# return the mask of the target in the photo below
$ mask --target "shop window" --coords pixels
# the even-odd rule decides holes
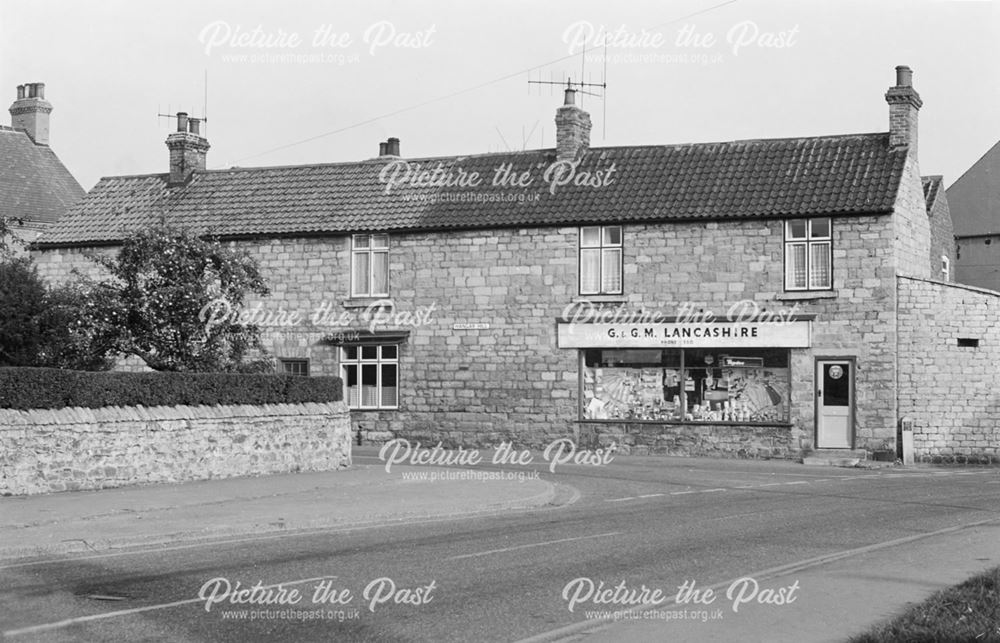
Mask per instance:
[[[376,345],[342,346],[341,365],[348,405],[353,409],[393,409],[398,407],[399,368],[398,363],[398,345]]]
[[[579,228],[579,286],[581,295],[622,294],[623,235],[622,226],[589,226]]]
[[[832,288],[832,223],[830,218],[789,220],[785,222],[785,290],[828,290]]]
[[[588,349],[583,352],[581,415],[587,420],[700,422],[770,423],[787,422],[789,417],[789,361],[787,349]]]
[[[283,373],[302,376],[309,376],[309,360],[305,359],[279,359]]]
[[[389,260],[389,235],[381,234],[352,235],[351,271],[352,279],[351,296],[366,297],[389,296],[388,274]]]

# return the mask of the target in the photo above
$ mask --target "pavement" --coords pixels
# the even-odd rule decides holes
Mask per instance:
[[[60,555],[101,552],[128,547],[166,544],[203,539],[233,537],[421,519],[442,519],[541,506],[554,501],[556,486],[538,478],[471,481],[457,477],[462,471],[394,465],[388,474],[383,466],[356,464],[350,469],[209,480],[183,483],[0,498],[0,561]]]
[[[519,480],[515,475],[471,483],[466,475],[492,475],[496,472],[397,466],[388,474],[382,465],[356,464],[348,470],[301,473],[17,497],[0,498],[0,561],[108,551],[113,549],[314,529],[479,515],[565,502],[566,491],[547,481],[529,476]],[[613,611],[612,618],[586,620],[539,635],[530,640],[615,641],[843,641],[941,590],[1000,563],[1000,521],[993,519],[971,526],[921,533],[887,543],[851,549],[788,566],[757,571],[710,586],[716,598],[684,601],[671,594],[657,605],[630,609],[612,604],[595,607]],[[746,601],[734,607],[734,599],[741,592]]]

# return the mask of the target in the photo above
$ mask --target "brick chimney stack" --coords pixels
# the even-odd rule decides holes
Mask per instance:
[[[49,126],[50,114],[53,108],[51,104],[45,100],[45,84],[40,82],[17,86],[17,98],[9,109],[11,116],[11,127],[17,130],[24,131],[36,145],[49,145]]]
[[[587,112],[576,106],[575,101],[576,90],[566,87],[564,105],[558,108],[555,116],[557,142],[556,147],[556,154],[557,160],[577,160],[590,146],[591,119]]]
[[[892,147],[908,146],[910,156],[917,158],[918,128],[918,112],[922,105],[922,101],[919,95],[912,86],[912,70],[906,66],[896,66],[896,85],[890,88],[885,95],[886,100],[889,105],[890,121],[890,143]]]
[[[179,184],[188,181],[194,171],[205,170],[207,153],[210,146],[207,140],[200,135],[200,120],[191,118],[184,112],[177,112],[177,131],[170,134],[166,141],[170,157],[170,184]]]

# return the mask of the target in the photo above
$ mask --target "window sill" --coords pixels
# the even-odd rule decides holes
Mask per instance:
[[[615,295],[581,295],[574,299],[572,303],[582,303],[586,302],[597,303],[616,303],[623,304],[627,302],[627,297],[623,294],[619,294]]]
[[[823,291],[789,291],[777,294],[774,298],[779,301],[800,301],[830,299],[836,299],[840,294],[834,290],[825,290]]]
[[[585,419],[576,421],[581,424],[628,424],[661,425],[706,426],[732,426],[736,427],[740,426],[753,427],[771,427],[790,428],[794,426],[793,423],[780,421],[768,422],[750,422],[710,421],[664,420],[609,419]]]
[[[390,308],[394,308],[394,301],[388,297],[353,297],[342,301],[342,306],[347,309],[367,308],[374,305]]]

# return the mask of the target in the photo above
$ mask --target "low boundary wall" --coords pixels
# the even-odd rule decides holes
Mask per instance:
[[[299,404],[208,406],[71,408],[21,411],[0,408],[0,495],[22,495],[71,490],[88,490],[149,483],[172,483],[195,480],[304,471],[333,470],[351,465],[350,414],[344,402]]]

